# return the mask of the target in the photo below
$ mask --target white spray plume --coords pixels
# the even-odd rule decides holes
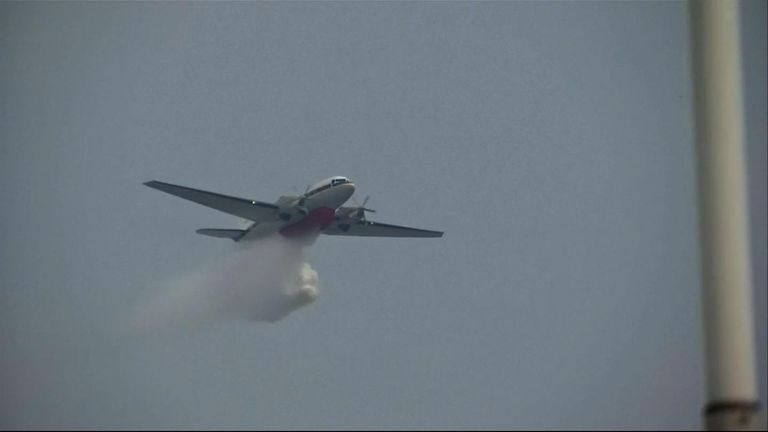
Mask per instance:
[[[140,305],[134,317],[140,328],[151,329],[166,327],[192,327],[226,317],[272,322],[281,319],[296,309],[315,300],[318,293],[318,275],[304,260],[304,245],[278,236],[273,236],[242,244],[237,251],[212,264],[163,285],[149,298]]]

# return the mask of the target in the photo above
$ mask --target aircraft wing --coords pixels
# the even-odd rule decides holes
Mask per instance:
[[[357,221],[349,223],[340,223],[331,225],[322,231],[323,234],[345,236],[384,237],[442,237],[444,232],[427,230],[395,225],[369,221]]]
[[[237,242],[248,232],[246,230],[234,229],[216,229],[206,228],[196,230],[197,233],[203,235],[220,238],[228,238],[233,240]]]
[[[277,214],[278,210],[277,206],[273,204],[246,199],[228,196],[220,194],[157,181],[150,181],[143,184],[149,187],[186,199],[217,210],[260,223],[278,220]]]

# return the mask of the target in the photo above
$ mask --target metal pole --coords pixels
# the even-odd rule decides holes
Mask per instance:
[[[745,183],[744,134],[738,4],[735,0],[689,0],[692,60],[695,98],[698,185],[703,313],[708,401],[704,411],[705,426],[710,430],[750,430],[759,429],[752,318],[751,283]]]

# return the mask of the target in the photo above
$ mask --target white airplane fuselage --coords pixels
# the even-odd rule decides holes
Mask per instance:
[[[336,216],[336,210],[352,197],[355,191],[355,185],[349,179],[339,176],[334,176],[316,183],[309,187],[306,195],[293,197],[283,197],[276,203],[280,208],[279,212],[280,222],[251,224],[247,229],[247,233],[243,236],[242,241],[254,240],[278,232],[284,237],[293,238],[305,238],[314,239],[320,231],[332,223]]]

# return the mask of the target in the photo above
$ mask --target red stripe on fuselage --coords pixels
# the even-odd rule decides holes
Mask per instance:
[[[280,234],[286,237],[295,237],[304,236],[318,231],[333,223],[335,216],[335,210],[327,207],[323,207],[311,211],[305,218],[298,222],[284,227],[280,230]]]

